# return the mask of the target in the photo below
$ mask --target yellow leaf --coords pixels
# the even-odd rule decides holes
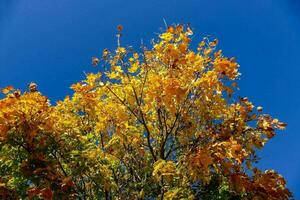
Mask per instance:
[[[3,94],[7,94],[14,89],[13,86],[8,86],[4,88],[3,87],[2,92]]]

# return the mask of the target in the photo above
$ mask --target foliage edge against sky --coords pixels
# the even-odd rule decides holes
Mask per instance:
[[[276,129],[284,129],[286,124],[264,113],[262,107],[255,107],[247,97],[236,98],[237,84],[240,75],[238,71],[239,66],[235,59],[225,57],[221,50],[217,50],[218,40],[206,37],[198,45],[195,51],[190,49],[193,32],[190,26],[174,25],[166,28],[153,43],[150,49],[143,46],[137,52],[131,47],[121,47],[122,26],[118,26],[118,46],[115,51],[103,50],[102,55],[92,59],[92,64],[100,68],[100,72],[87,74],[86,79],[71,86],[74,91],[73,96],[66,98],[55,105],[51,105],[48,99],[37,90],[36,84],[31,83],[27,92],[22,93],[11,86],[3,88],[4,98],[0,100],[0,196],[4,198],[55,199],[95,199],[99,198],[112,199],[247,199],[289,199],[291,194],[283,177],[273,170],[262,171],[252,166],[258,161],[257,150],[262,148],[268,140],[274,137]]]

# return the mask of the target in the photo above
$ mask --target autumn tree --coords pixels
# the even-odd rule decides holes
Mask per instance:
[[[233,58],[227,58],[216,48],[218,41],[206,37],[199,44],[196,50],[190,48],[192,31],[189,26],[175,25],[169,27],[154,40],[151,48],[141,47],[137,52],[131,47],[123,47],[120,43],[122,27],[118,27],[118,45],[115,51],[104,49],[102,55],[93,58],[92,63],[99,68],[99,73],[86,75],[86,79],[71,86],[74,91],[74,95],[51,105],[48,99],[39,92],[35,83],[30,84],[29,90],[23,93],[10,86],[3,89],[4,96],[0,101],[0,199],[162,199],[251,199],[285,200],[291,197],[284,178],[273,170],[261,171],[253,165],[258,161],[257,150],[262,149],[267,141],[275,136],[275,129],[284,129],[286,124],[264,113],[261,107],[256,107],[245,97],[240,97],[235,93],[238,87],[237,82],[240,76],[238,71],[239,65]]]

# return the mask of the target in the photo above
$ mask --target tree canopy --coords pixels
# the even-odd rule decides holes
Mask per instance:
[[[114,50],[104,49],[101,56],[92,58],[92,64],[99,69],[99,73],[86,74],[86,79],[71,86],[75,93],[52,105],[48,99],[39,92],[36,84],[30,83],[28,91],[22,92],[10,86],[2,89],[4,95],[0,102],[0,198],[5,199],[169,199],[257,199],[284,200],[290,198],[291,194],[283,177],[273,170],[260,171],[255,165],[259,160],[257,151],[263,148],[266,142],[275,136],[276,129],[284,129],[286,124],[264,113],[262,107],[255,107],[248,98],[237,96],[239,74],[238,70],[239,66],[235,59],[225,57],[221,50],[217,49],[218,40],[204,37],[194,51],[191,47],[193,31],[189,26],[175,25],[169,27],[153,40],[150,49],[143,45],[137,51],[130,47],[121,46],[120,40],[123,27],[118,25],[118,47]]]

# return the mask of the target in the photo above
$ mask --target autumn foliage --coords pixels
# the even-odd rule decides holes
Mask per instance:
[[[235,94],[238,88],[237,81],[240,76],[238,71],[239,65],[233,58],[227,58],[216,48],[218,41],[208,38],[202,40],[195,51],[190,48],[193,32],[189,26],[175,25],[169,27],[154,40],[151,48],[142,47],[138,51],[120,45],[122,26],[118,26],[118,46],[115,51],[103,50],[102,56],[92,58],[92,64],[100,69],[98,74],[87,74],[86,79],[71,86],[74,91],[73,97],[68,96],[54,105],[39,92],[35,84],[30,84],[29,90],[23,93],[10,86],[3,89],[4,96],[0,101],[0,199],[174,199],[214,199],[285,200],[291,197],[284,178],[273,170],[261,171],[253,165],[258,161],[257,150],[263,148],[266,142],[275,136],[275,129],[284,129],[286,124],[264,113],[261,107],[256,107],[245,97],[239,97]]]

